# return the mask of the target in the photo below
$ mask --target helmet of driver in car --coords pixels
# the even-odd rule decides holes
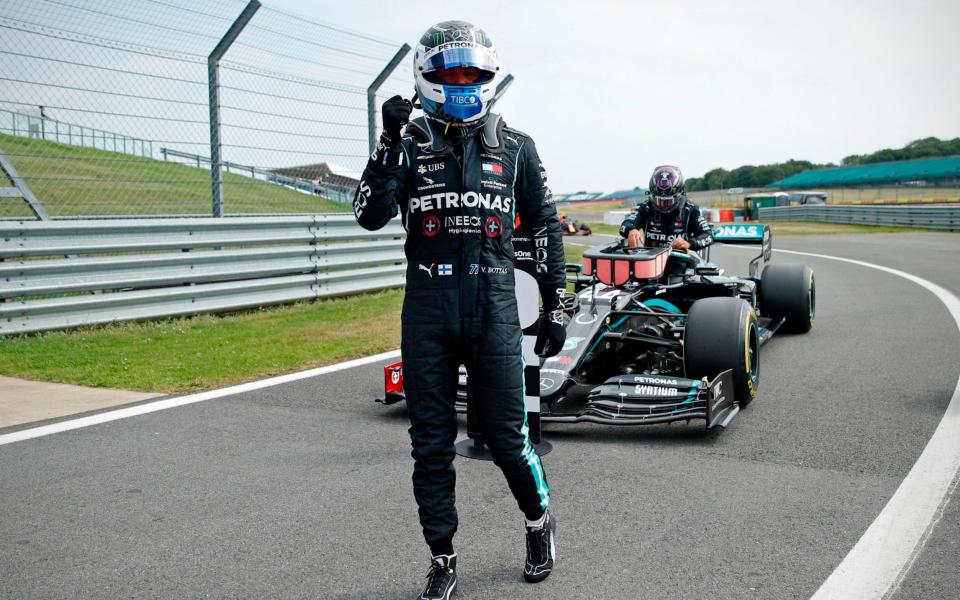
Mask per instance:
[[[679,168],[674,166],[665,165],[656,167],[649,181],[649,190],[650,202],[655,209],[664,213],[669,213],[681,208],[686,201],[684,178]]]
[[[419,41],[414,56],[415,87],[427,117],[446,123],[470,124],[483,122],[489,112],[498,84],[502,79],[499,61],[493,44],[483,30],[467,22],[454,20],[438,23],[427,30]]]

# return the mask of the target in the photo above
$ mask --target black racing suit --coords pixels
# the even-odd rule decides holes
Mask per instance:
[[[670,213],[664,213],[657,210],[649,203],[640,204],[635,215],[630,216],[621,224],[620,233],[624,238],[634,229],[643,230],[645,246],[671,246],[674,239],[681,236],[689,242],[691,250],[699,251],[713,243],[713,234],[710,225],[702,215],[698,206],[688,201],[678,209]]]
[[[410,124],[404,137],[394,145],[384,136],[363,173],[354,202],[355,216],[363,228],[377,230],[400,212],[407,234],[405,253],[408,261],[402,319],[402,356],[414,465],[413,484],[424,536],[434,554],[452,552],[452,538],[456,530],[454,450],[457,427],[455,408],[459,364],[467,366],[471,402],[479,403],[484,438],[527,519],[539,519],[549,502],[549,490],[539,458],[528,439],[525,408],[521,332],[514,290],[512,235],[517,214],[534,241],[539,285],[546,313],[557,310],[565,286],[564,259],[560,226],[534,142],[523,133],[503,126],[497,115],[490,115],[486,128],[464,134],[456,128],[446,137],[437,126],[421,118]]]

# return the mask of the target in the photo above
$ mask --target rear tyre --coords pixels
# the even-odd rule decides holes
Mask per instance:
[[[684,359],[686,376],[693,379],[707,378],[711,380],[724,371],[732,369],[735,398],[742,409],[756,397],[759,383],[759,340],[756,314],[751,305],[741,298],[718,297],[697,300],[692,306],[686,318],[684,338]]]
[[[814,325],[816,306],[815,281],[812,269],[802,264],[770,264],[765,267],[761,276],[759,306],[762,314],[773,319],[785,318],[783,329],[788,332],[807,333]]]

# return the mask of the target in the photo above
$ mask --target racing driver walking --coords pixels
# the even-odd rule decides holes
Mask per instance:
[[[521,332],[514,290],[512,235],[517,215],[534,242],[537,278],[544,307],[535,348],[542,357],[560,352],[565,339],[560,302],[565,287],[564,258],[560,226],[533,139],[507,125],[489,110],[502,75],[494,46],[483,30],[463,21],[447,21],[431,27],[421,38],[414,55],[415,88],[426,116],[408,122],[413,104],[397,95],[384,103],[382,110],[384,132],[364,171],[353,202],[358,223],[371,231],[381,228],[399,213],[407,233],[405,252],[408,262],[402,320],[402,357],[414,461],[413,486],[423,533],[432,555],[427,584],[419,599],[448,599],[458,584],[453,539],[458,523],[455,502],[454,442],[458,431],[455,404],[459,364],[468,370],[471,402],[476,402],[482,417],[482,433],[525,518],[527,555],[523,576],[529,583],[544,580],[554,568],[554,520],[547,511],[551,495],[540,460],[529,441],[525,410]]]

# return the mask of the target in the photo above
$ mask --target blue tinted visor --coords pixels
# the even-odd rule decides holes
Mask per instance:
[[[497,70],[497,66],[494,59],[484,47],[472,47],[452,48],[438,53],[427,59],[421,68],[423,73],[430,81],[436,77],[429,77],[431,73],[457,67],[475,68],[480,70],[480,77],[469,84],[482,84],[490,82],[495,76]],[[443,83],[437,79],[436,83]]]

